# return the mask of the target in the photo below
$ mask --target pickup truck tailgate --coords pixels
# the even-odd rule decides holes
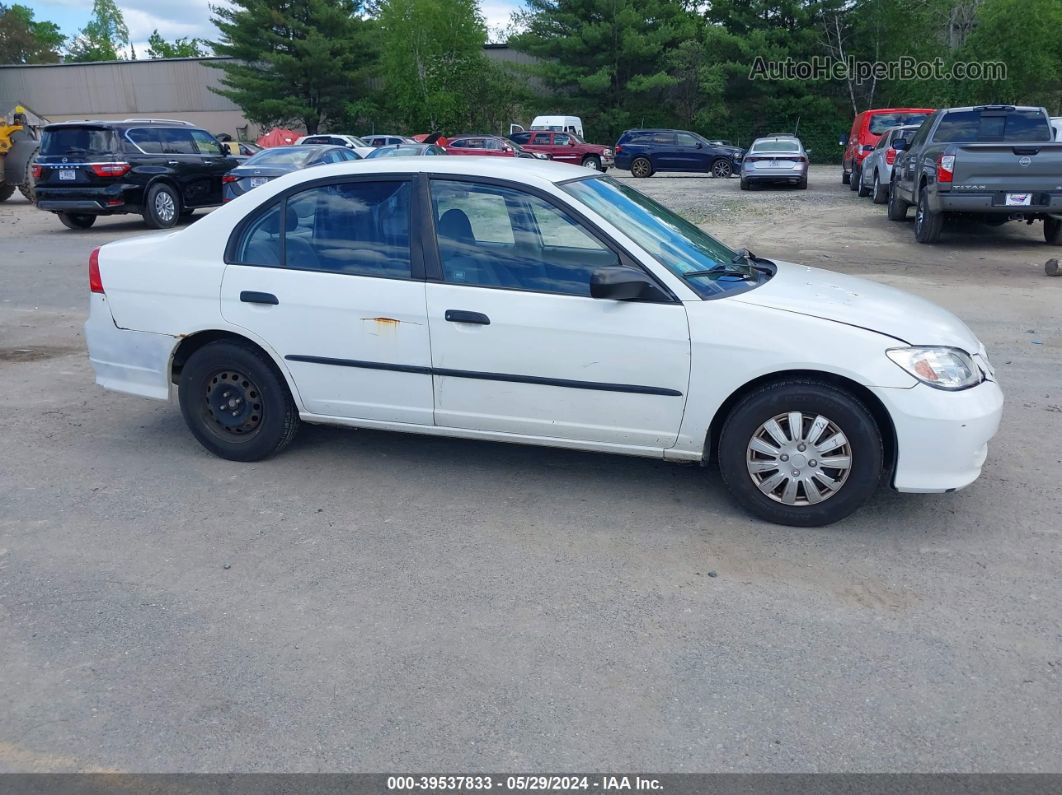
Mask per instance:
[[[971,143],[954,145],[955,160],[952,184],[952,190],[965,188],[985,191],[996,190],[1062,193],[1062,143],[1036,143]]]

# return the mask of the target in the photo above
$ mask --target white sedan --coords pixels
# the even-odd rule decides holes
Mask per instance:
[[[225,459],[254,462],[291,443],[300,421],[562,447],[705,463],[714,458],[731,493],[747,510],[770,521],[810,527],[836,521],[862,505],[884,477],[900,492],[949,492],[976,480],[1000,420],[1003,398],[983,346],[963,322],[934,304],[872,282],[735,251],[622,182],[563,163],[468,157],[367,160],[291,173],[239,198],[180,231],[113,242],[93,252],[89,264],[91,303],[85,338],[100,386],[165,401],[175,392],[187,424],[204,447]]]

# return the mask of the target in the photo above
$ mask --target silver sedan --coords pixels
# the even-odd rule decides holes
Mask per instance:
[[[910,140],[921,125],[907,125],[889,128],[881,135],[874,149],[864,160],[860,173],[860,181],[857,194],[861,197],[871,196],[875,204],[885,204],[888,200],[892,172],[897,152],[893,145],[898,139]]]
[[[740,186],[743,191],[756,184],[769,183],[784,183],[795,184],[798,189],[806,189],[807,185],[809,162],[808,154],[799,139],[794,136],[783,136],[779,135],[756,139],[747,151],[740,172]]]

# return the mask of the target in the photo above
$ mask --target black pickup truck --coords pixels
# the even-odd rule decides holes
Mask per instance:
[[[909,141],[900,143],[891,182],[888,214],[891,221],[905,220],[909,206],[916,206],[915,236],[919,243],[937,243],[948,216],[965,215],[998,225],[1010,220],[1043,220],[1046,242],[1062,245],[1062,143],[1056,143],[1048,115],[1043,108],[1000,105],[983,106],[941,109],[931,115]]]

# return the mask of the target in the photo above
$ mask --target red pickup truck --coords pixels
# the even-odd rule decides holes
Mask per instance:
[[[553,160],[578,165],[603,171],[612,166],[614,162],[614,154],[612,148],[587,143],[573,133],[549,131],[525,131],[512,133],[509,138],[529,151],[547,153]]]

